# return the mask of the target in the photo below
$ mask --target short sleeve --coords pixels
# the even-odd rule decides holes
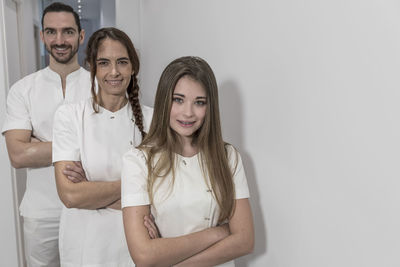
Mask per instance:
[[[144,153],[140,150],[134,148],[129,151],[125,153],[122,159],[121,184],[121,202],[122,208],[126,207],[133,206],[149,205],[150,203],[147,188],[147,170],[146,159]]]
[[[241,157],[239,153],[233,146],[229,145],[227,148],[228,152],[229,165],[233,171],[233,177],[235,188],[235,199],[238,199],[249,198],[249,191],[247,181]]]
[[[153,108],[146,106],[142,106],[142,110],[144,121],[144,131],[147,132],[149,131],[150,125],[152,120],[153,112]]]
[[[53,163],[60,161],[80,161],[80,153],[78,136],[76,122],[73,118],[74,114],[75,114],[73,105],[67,104],[59,107],[56,112],[54,117],[53,128],[52,158]]]
[[[24,87],[26,86],[25,82],[22,80],[12,86],[8,94],[7,99],[7,104],[6,117],[3,125],[2,132],[3,133],[9,130],[18,129],[28,130],[32,130],[31,118],[30,116],[28,104],[24,96],[24,91],[26,96],[27,95],[26,91]]]

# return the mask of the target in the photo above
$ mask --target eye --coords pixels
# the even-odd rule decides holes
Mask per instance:
[[[196,105],[201,106],[205,106],[207,104],[206,100],[196,100],[195,103]]]
[[[75,32],[72,30],[67,30],[65,33],[68,35],[73,35]]]
[[[55,30],[51,29],[46,29],[45,32],[46,35],[51,35],[55,34]]]
[[[118,64],[122,65],[126,65],[130,63],[129,62],[128,60],[122,60],[118,61]]]
[[[183,103],[183,99],[179,97],[173,97],[173,102],[180,103],[178,104]]]
[[[98,66],[103,67],[107,66],[109,62],[105,61],[98,61],[97,64]]]

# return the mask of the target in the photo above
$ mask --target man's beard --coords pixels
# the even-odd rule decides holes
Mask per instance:
[[[72,58],[74,57],[78,50],[79,46],[79,41],[76,46],[75,50],[73,50],[71,45],[51,45],[50,48],[46,45],[45,47],[48,53],[53,57],[56,62],[61,64],[65,64],[69,63]],[[65,48],[67,52],[70,48],[69,56],[65,58],[61,57],[61,58],[55,53],[52,52],[54,48],[54,50],[57,48]]]

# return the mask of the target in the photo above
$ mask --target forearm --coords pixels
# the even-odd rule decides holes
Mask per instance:
[[[106,207],[120,199],[121,184],[120,180],[114,181],[84,181],[77,183],[70,181],[63,172],[67,164],[72,164],[72,162],[61,161],[55,163],[55,167],[56,183],[59,196],[62,201],[67,208],[93,209],[97,209]]]
[[[110,182],[102,182],[84,181],[79,183],[75,183],[70,186],[74,188],[69,188],[67,192],[60,194],[59,192],[60,197],[65,205],[69,208],[92,209],[104,208],[112,204],[120,199],[120,181]]]
[[[28,142],[26,143],[20,142],[13,150],[8,147],[9,157],[13,167],[18,168],[31,168],[46,167],[51,165],[52,161],[52,142]]]
[[[118,200],[106,206],[106,208],[114,209],[117,210],[121,210],[121,199],[118,199]]]
[[[158,238],[149,240],[146,251],[142,256],[138,261],[138,266],[141,266],[140,262],[145,266],[170,266],[182,261],[194,255],[195,255],[211,246],[220,240],[225,236],[225,230],[219,227],[214,227],[198,232],[174,238]]]
[[[141,206],[125,207],[123,210],[123,217],[126,237],[129,250],[133,259],[137,266],[170,266],[182,261],[200,252],[216,243],[229,235],[229,229],[227,225],[209,228],[198,232],[171,238],[161,238],[151,239],[143,222],[145,216],[149,216],[150,211],[148,205]]]
[[[234,259],[247,254],[251,253],[254,247],[254,229],[251,208],[248,199],[240,199],[235,201],[235,207],[233,215],[229,220],[230,235],[212,246],[190,258],[189,258],[177,265],[178,266],[214,266]]]
[[[193,266],[213,266],[221,264],[235,259],[241,256],[251,253],[252,249],[252,246],[246,238],[240,235],[233,235],[229,235],[229,236],[197,254],[175,265],[180,267]]]

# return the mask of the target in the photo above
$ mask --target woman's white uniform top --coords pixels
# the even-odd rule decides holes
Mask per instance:
[[[92,98],[77,104],[62,105],[55,113],[53,135],[53,162],[62,161],[81,161],[88,181],[114,181],[121,178],[121,163],[122,155],[132,147],[139,144],[141,140],[141,134],[134,122],[131,107],[129,103],[116,112],[111,112],[99,106],[99,113],[95,113],[92,106]],[[63,207],[60,224],[59,243],[61,266],[108,266],[134,266],[127,247],[124,234],[121,211],[107,208],[95,210],[77,209]],[[142,105],[145,131],[148,131],[152,115],[152,109]]]
[[[165,177],[163,182],[158,182],[153,186],[158,187],[154,197],[154,205],[151,210],[162,237],[175,237],[184,235],[206,229],[217,225],[220,212],[220,210],[210,186],[208,177],[204,177],[199,159],[199,154],[192,157],[184,157],[176,154],[177,164],[175,175],[175,183],[171,186],[172,174]],[[146,162],[146,155],[140,150],[133,148],[123,156],[123,161],[121,187],[122,191],[121,195],[122,207],[146,205],[150,204],[147,188],[147,176],[148,172]],[[235,199],[248,198],[249,194],[247,182],[240,155],[236,151],[232,146],[227,146],[229,163],[234,173]],[[234,262],[230,261],[222,266],[234,266]]]

